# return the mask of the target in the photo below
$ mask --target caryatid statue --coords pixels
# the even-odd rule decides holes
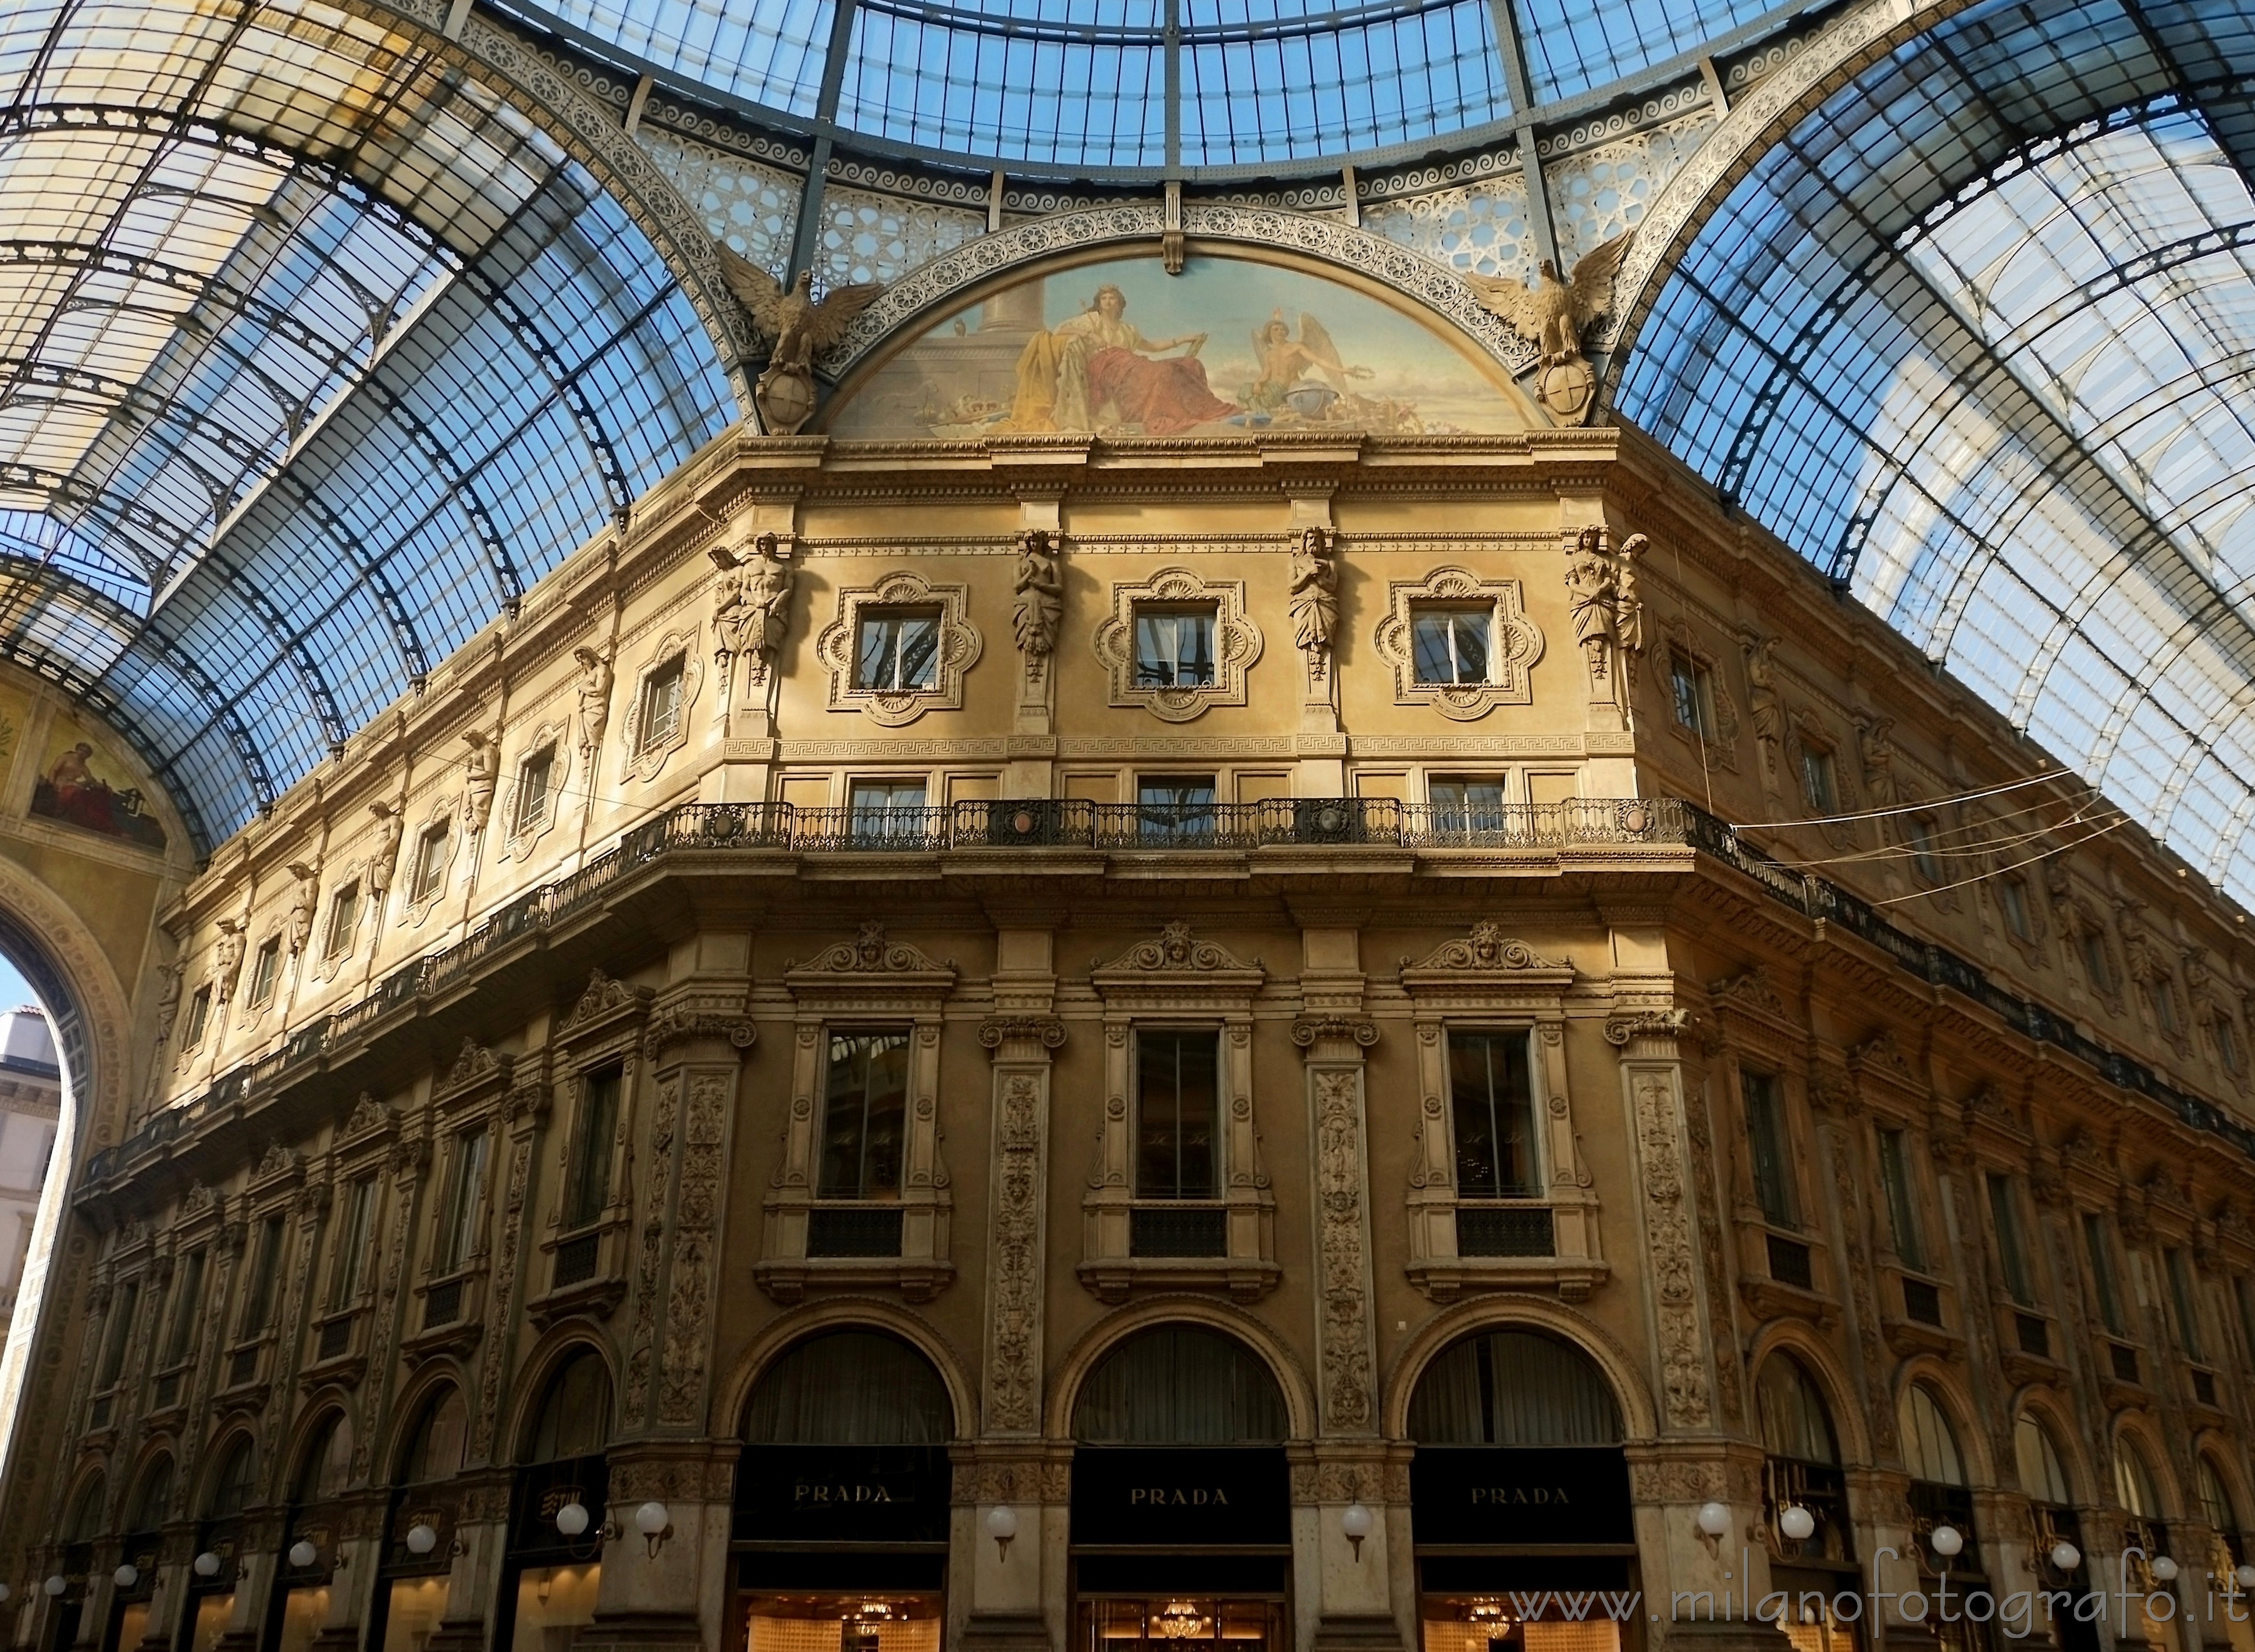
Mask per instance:
[[[366,868],[367,883],[378,905],[388,892],[404,829],[402,806],[376,802],[369,806],[376,822],[374,847]]]
[[[789,626],[796,573],[776,533],[762,533],[754,543],[758,561],[750,564],[743,592],[747,617],[746,638],[755,661],[755,681],[764,681],[766,670],[778,654]]]
[[[1310,679],[1321,680],[1326,670],[1338,617],[1338,578],[1328,533],[1318,526],[1304,528],[1291,559],[1288,606],[1298,648],[1310,656]]]
[[[1577,640],[1583,649],[1593,688],[1610,687],[1611,657],[1619,642],[1619,579],[1612,560],[1605,553],[1605,528],[1593,525],[1582,529],[1570,557],[1565,580]]]
[[[296,883],[287,920],[288,949],[293,956],[303,953],[311,937],[319,893],[319,866],[292,861],[286,866]]]
[[[1062,583],[1053,537],[1046,529],[1029,528],[1018,536],[1019,556],[1013,588],[1016,598],[1013,618],[1016,644],[1026,661],[1028,681],[1041,682],[1048,657],[1054,650],[1061,623],[1063,601]]]
[[[497,751],[481,730],[467,730],[463,738],[470,748],[464,760],[464,814],[468,832],[474,836],[482,832],[489,817],[497,780]]]
[[[582,669],[575,685],[579,726],[579,745],[582,775],[591,777],[595,774],[595,761],[607,725],[614,675],[609,660],[592,648],[584,645],[574,648],[573,657]]]
[[[231,1002],[244,948],[244,920],[223,918],[218,923],[219,935],[214,946],[214,999],[222,1008]]]

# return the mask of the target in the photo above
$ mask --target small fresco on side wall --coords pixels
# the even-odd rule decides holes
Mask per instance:
[[[1280,430],[1425,435],[1517,431],[1533,423],[1497,379],[1431,327],[1357,288],[1302,270],[1244,259],[1202,256],[1172,277],[1156,256],[1121,258],[1029,277],[945,318],[874,372],[830,417],[831,432],[840,437],[973,438],[999,434],[1057,432],[1123,437],[1237,435]]]
[[[51,726],[31,805],[31,813],[161,851],[167,846],[166,834],[139,788],[130,783],[130,770],[70,718],[58,715]]]

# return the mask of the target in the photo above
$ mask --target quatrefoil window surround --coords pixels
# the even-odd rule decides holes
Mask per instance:
[[[1193,721],[1212,706],[1247,704],[1249,670],[1262,651],[1263,635],[1247,612],[1243,581],[1205,581],[1187,568],[1174,567],[1159,570],[1146,582],[1113,584],[1110,611],[1095,629],[1092,649],[1109,672],[1111,705],[1143,708],[1170,724]]]
[[[1498,705],[1532,703],[1531,669],[1545,650],[1543,633],[1524,612],[1521,583],[1515,580],[1483,581],[1465,569],[1450,566],[1434,570],[1423,581],[1389,583],[1387,608],[1375,628],[1376,652],[1393,667],[1397,705],[1427,704],[1454,721],[1476,721]],[[1444,668],[1419,668],[1420,619],[1428,620],[1427,630],[1458,645],[1444,650]],[[1446,626],[1436,628],[1430,621],[1444,618]]]
[[[934,584],[905,570],[884,575],[872,586],[839,588],[836,616],[816,639],[815,654],[829,675],[828,710],[861,712],[882,726],[897,727],[914,722],[929,710],[961,710],[967,673],[983,652],[983,639],[967,618],[967,585]]]

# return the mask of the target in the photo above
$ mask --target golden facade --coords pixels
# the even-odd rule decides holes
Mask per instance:
[[[1199,1645],[1591,1652],[1695,1639],[1802,1648],[2019,1638],[1925,1610],[1940,1580],[2023,1603],[2053,1645],[2235,1646],[2255,1306],[2244,929],[2146,838],[2117,830],[1994,719],[1629,430],[1556,427],[1454,318],[1356,270],[1234,256],[1335,290],[1325,338],[1343,368],[1395,332],[1448,358],[1451,419],[1375,386],[1361,424],[1213,416],[1158,334],[1050,316],[1014,285],[875,349],[818,435],[721,439],[220,852],[161,914],[179,992],[131,1045],[150,1081],[85,1166],[0,1529],[19,1645],[730,1647],[812,1652]],[[1128,396],[1188,422],[1172,435],[1101,436],[1058,410]],[[1212,396],[1244,414],[1304,377],[1279,353]],[[1128,298],[1174,279],[1137,258]]]

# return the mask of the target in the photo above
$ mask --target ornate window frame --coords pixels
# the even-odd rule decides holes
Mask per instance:
[[[1542,659],[1547,643],[1543,633],[1525,611],[1521,582],[1514,579],[1484,581],[1465,568],[1451,565],[1432,569],[1423,580],[1389,582],[1387,610],[1377,624],[1373,641],[1380,656],[1393,667],[1396,705],[1428,705],[1454,721],[1472,721],[1483,718],[1500,704],[1532,704],[1531,668]],[[1416,606],[1437,603],[1471,608],[1485,602],[1492,608],[1492,676],[1498,679],[1484,683],[1428,683],[1416,681],[1413,620]]]
[[[1105,1102],[1097,1156],[1085,1198],[1083,1256],[1077,1270],[1083,1284],[1105,1302],[1119,1302],[1136,1287],[1224,1289],[1240,1302],[1255,1300],[1275,1288],[1282,1276],[1275,1256],[1274,1193],[1261,1152],[1252,1068],[1253,1007],[1267,976],[1259,961],[1243,961],[1216,942],[1193,939],[1187,923],[1178,920],[1091,973],[1092,986],[1101,1000],[1105,1034]],[[1131,1227],[1139,1201],[1134,1197],[1134,1040],[1138,1026],[1214,1026],[1221,1040],[1221,1180],[1226,1240],[1224,1254],[1216,1256],[1149,1257],[1132,1256]]]
[[[983,653],[983,638],[968,617],[968,585],[958,584],[932,584],[911,570],[897,570],[881,576],[874,585],[839,588],[836,615],[817,637],[814,653],[829,675],[828,710],[862,713],[884,728],[910,724],[930,710],[961,710],[967,674]],[[896,691],[857,689],[854,681],[861,612],[865,607],[937,608],[939,614],[939,638],[933,686],[928,689]]]
[[[1410,1245],[1408,1277],[1430,1298],[1446,1303],[1467,1290],[1554,1289],[1564,1301],[1582,1301],[1610,1274],[1598,1244],[1597,1194],[1578,1147],[1564,1054],[1565,998],[1577,976],[1570,962],[1544,956],[1492,920],[1481,920],[1465,938],[1446,941],[1421,961],[1402,960],[1398,981],[1411,1002],[1419,1090],[1416,1142],[1407,1203]],[[1447,1037],[1451,1029],[1526,1031],[1533,1044],[1530,1072],[1543,1192],[1534,1199],[1509,1201],[1514,1208],[1549,1209],[1553,1223],[1553,1253],[1546,1256],[1465,1256],[1459,1251],[1458,1215],[1464,1205],[1456,1184],[1452,1110],[1449,1107]]]
[[[699,631],[692,626],[664,631],[643,654],[633,672],[623,718],[620,780],[650,780],[660,774],[671,759],[688,746],[694,707],[706,672],[699,647]],[[678,655],[683,663],[680,710],[672,735],[643,749],[641,727],[649,680]]]
[[[803,1300],[810,1286],[896,1286],[911,1302],[927,1301],[952,1280],[951,1180],[939,1151],[938,1098],[944,1011],[959,976],[952,962],[934,960],[910,943],[889,940],[882,922],[863,922],[854,939],[829,947],[811,964],[786,963],[783,980],[796,1006],[791,1098],[783,1131],[782,1162],[765,1200],[765,1232],[754,1279],[776,1301],[789,1305]],[[843,1201],[818,1200],[816,1158],[825,1067],[825,1033],[832,1027],[898,1026],[905,1022],[912,1027],[899,1253],[893,1256],[810,1256],[809,1231],[814,1209],[855,1208]]]
[[[559,1021],[551,1045],[555,1072],[540,1091],[543,1111],[558,1121],[545,1222],[523,1292],[528,1314],[542,1330],[571,1312],[608,1319],[624,1298],[632,1250],[632,1158],[643,1082],[652,1066],[644,1046],[653,998],[652,990],[610,979],[599,970]],[[605,1202],[593,1227],[566,1230],[561,1225],[580,1116],[590,1076],[615,1065],[620,1074]],[[558,1285],[556,1254],[566,1241],[581,1241],[592,1235],[595,1255],[586,1277]]]
[[[504,836],[496,856],[497,860],[529,857],[541,837],[555,827],[562,814],[562,799],[571,780],[575,748],[568,719],[554,717],[541,722],[521,745],[508,780],[496,802],[504,826]],[[545,803],[538,818],[527,823],[517,821],[517,806],[526,762],[545,747],[552,749],[551,770]]]
[[[1662,628],[1660,665],[1666,668],[1655,674],[1664,693],[1665,724],[1673,736],[1697,753],[1703,743],[1697,732],[1683,724],[1675,713],[1672,655],[1682,654],[1705,680],[1715,725],[1711,737],[1704,742],[1706,762],[1736,774],[1739,765],[1737,741],[1742,727],[1739,710],[1719,657],[1701,646],[1692,627],[1679,617],[1671,617]]]
[[[1247,611],[1245,582],[1239,580],[1205,580],[1187,568],[1167,566],[1140,583],[1113,582],[1108,612],[1094,629],[1092,647],[1109,673],[1110,706],[1129,708],[1141,706],[1165,722],[1192,722],[1212,706],[1242,706],[1247,703],[1249,672],[1264,648],[1263,634]],[[1215,682],[1209,686],[1178,688],[1139,687],[1135,682],[1135,614],[1139,606],[1192,606],[1208,604],[1215,607]]]
[[[361,1179],[373,1179],[368,1241],[377,1247],[386,1228],[393,1145],[400,1132],[397,1112],[364,1090],[349,1115],[338,1127],[327,1160],[331,1214],[318,1275],[309,1292],[307,1319],[313,1345],[303,1370],[313,1381],[354,1388],[363,1379],[368,1363],[368,1345],[382,1268],[372,1261],[361,1270],[358,1289],[348,1301],[330,1300],[327,1289],[336,1264],[334,1249],[344,1238],[339,1230],[348,1191]],[[341,1343],[337,1352],[323,1353],[321,1349]]]
[[[433,800],[421,822],[402,838],[407,861],[398,924],[407,927],[418,927],[442,899],[452,883],[453,867],[467,833],[460,830],[459,797],[451,792]],[[446,827],[446,847],[440,861],[440,872],[430,892],[418,900],[415,892],[416,876],[420,863],[423,844],[434,828]]]
[[[465,1039],[452,1068],[432,1082],[430,1128],[435,1149],[430,1194],[421,1216],[423,1242],[400,1347],[414,1364],[440,1354],[464,1355],[480,1341],[486,1320],[496,1306],[490,1285],[491,1265],[501,1203],[497,1192],[507,1143],[502,1123],[518,1058]],[[452,1267],[440,1268],[440,1252],[457,1167],[468,1139],[481,1134],[488,1141],[481,1182],[471,1196],[474,1206],[467,1250]],[[430,1323],[432,1294],[451,1287],[458,1290],[456,1312],[439,1324]]]
[[[1785,759],[1794,796],[1808,807],[1812,817],[1822,814],[1836,816],[1816,829],[1833,847],[1850,850],[1860,846],[1861,839],[1856,822],[1837,817],[1852,815],[1860,808],[1860,791],[1849,769],[1848,757],[1851,749],[1813,708],[1797,707],[1788,716]],[[1829,761],[1833,797],[1828,811],[1809,796],[1804,751],[1820,752]]]

